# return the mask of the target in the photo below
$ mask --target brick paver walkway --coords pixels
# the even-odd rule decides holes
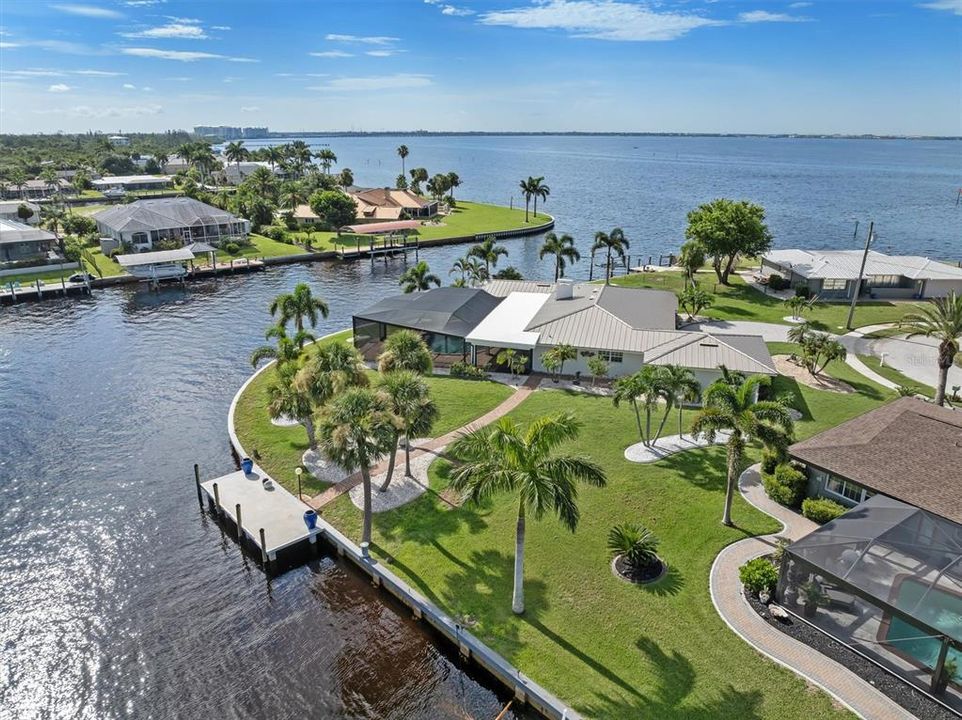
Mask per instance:
[[[712,600],[720,616],[733,631],[758,651],[823,689],[862,718],[870,720],[913,720],[914,716],[875,688],[839,663],[772,627],[755,612],[744,598],[742,585],[738,579],[738,568],[750,559],[771,552],[777,536],[796,541],[816,528],[815,524],[798,514],[770,500],[764,492],[759,473],[759,466],[755,465],[744,472],[739,481],[739,490],[749,503],[779,520],[784,526],[783,533],[742,540],[727,547],[717,556],[711,570],[710,585]]]
[[[500,404],[485,414],[466,425],[437,438],[422,443],[410,453],[413,458],[427,451],[432,451],[447,445],[458,437],[461,433],[473,431],[496,421],[513,410],[533,392],[537,389],[542,379],[541,375],[532,374],[515,392]],[[310,498],[307,502],[311,507],[318,509],[329,503],[359,484],[362,480],[360,472],[356,472],[323,492]],[[370,470],[372,476],[387,472],[388,461],[384,461]]]

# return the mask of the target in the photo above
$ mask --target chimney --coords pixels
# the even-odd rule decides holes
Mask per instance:
[[[556,285],[555,292],[555,299],[562,300],[571,299],[573,296],[573,280],[566,278],[560,278]]]

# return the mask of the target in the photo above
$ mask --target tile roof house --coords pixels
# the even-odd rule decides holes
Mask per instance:
[[[871,250],[867,255],[860,295],[889,299],[942,297],[952,291],[962,293],[962,268],[918,256],[891,256]],[[762,256],[762,275],[767,276],[776,273],[787,279],[793,288],[799,285],[807,286],[811,293],[825,299],[838,299],[851,298],[858,278],[863,254],[862,250],[810,251],[797,249],[773,250]]]
[[[204,241],[215,245],[228,240],[245,241],[250,231],[250,224],[248,220],[237,217],[229,212],[187,197],[146,199],[127,204],[113,206],[92,215],[102,236],[110,238],[123,246],[139,250],[150,249],[159,239],[176,239],[188,244],[195,241]]]
[[[789,454],[807,467],[811,493],[828,497],[851,507],[878,493],[894,498],[962,524],[962,412],[934,405],[915,398],[901,398],[789,447]]]
[[[359,221],[378,221],[403,219],[405,215],[412,218],[430,217],[438,213],[438,201],[424,198],[408,190],[402,190],[387,188],[372,188],[370,189],[357,189],[348,193],[357,206],[357,217]]]

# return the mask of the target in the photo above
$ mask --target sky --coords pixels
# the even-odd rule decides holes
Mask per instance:
[[[450,0],[103,0],[87,2],[4,0],[0,4],[0,132],[159,131],[205,125],[267,126],[273,131],[385,130],[817,133],[962,135],[962,0]]]

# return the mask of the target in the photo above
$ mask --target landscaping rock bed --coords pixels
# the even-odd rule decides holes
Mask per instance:
[[[662,578],[667,571],[667,566],[660,558],[657,564],[637,570],[626,563],[620,554],[613,559],[611,564],[612,572],[623,580],[637,584],[646,584],[654,582]]]
[[[782,622],[772,617],[767,606],[746,590],[745,597],[750,605],[767,623],[824,655],[838,662],[872,685],[886,696],[919,718],[930,720],[958,720],[958,715],[932,700],[905,682],[894,677],[860,655],[813,627],[793,617],[789,622]]]
[[[814,389],[843,394],[855,394],[854,388],[844,381],[834,378],[823,373],[817,376],[812,375],[807,369],[794,362],[786,355],[774,355],[772,359],[776,369],[780,374],[794,379],[798,382]]]

